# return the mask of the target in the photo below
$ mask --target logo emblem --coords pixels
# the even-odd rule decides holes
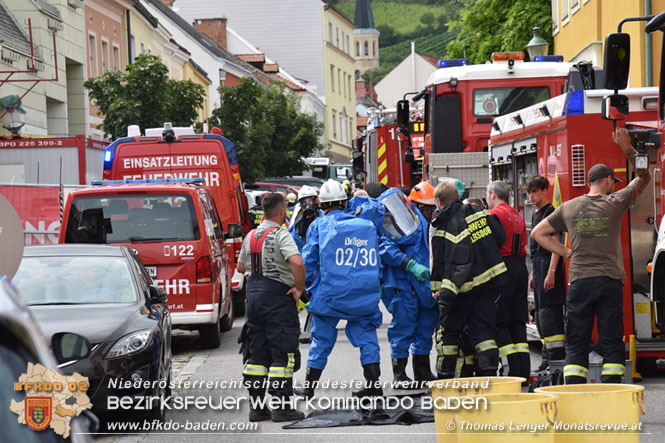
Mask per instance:
[[[52,417],[52,397],[25,397],[25,417],[26,423],[31,430],[40,431],[46,429],[50,424]]]

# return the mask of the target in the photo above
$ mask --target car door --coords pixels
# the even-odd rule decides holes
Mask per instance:
[[[226,245],[223,240],[222,226],[219,220],[216,216],[216,212],[213,208],[213,202],[209,195],[204,190],[199,193],[203,211],[205,234],[209,242],[213,261],[213,280],[214,284],[213,289],[216,301],[220,302],[219,316],[221,317],[226,308],[225,304],[226,286],[225,270],[223,257],[226,252]]]

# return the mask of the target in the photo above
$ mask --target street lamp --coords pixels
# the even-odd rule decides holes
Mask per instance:
[[[542,56],[547,55],[549,45],[547,41],[541,37],[540,33],[540,29],[536,24],[532,29],[533,34],[533,38],[529,42],[526,47],[531,61],[533,61],[536,56]]]

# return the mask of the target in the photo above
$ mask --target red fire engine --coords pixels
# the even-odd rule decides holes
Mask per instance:
[[[537,175],[546,176],[552,184],[549,197],[555,206],[587,192],[587,171],[595,163],[605,163],[613,169],[616,176],[624,180],[623,187],[635,174],[621,150],[611,139],[612,123],[603,119],[601,113],[602,103],[609,90],[583,90],[570,92],[495,119],[490,140],[490,164],[493,179],[504,180],[512,186],[514,198],[511,204],[520,210],[529,224],[535,208],[529,204],[525,184],[527,177]],[[653,186],[649,186],[623,218],[621,236],[624,266],[628,276],[624,283],[624,326],[626,343],[631,335],[636,336],[636,357],[665,357],[665,339],[660,338],[661,332],[656,325],[656,317],[649,296],[650,277],[647,270],[654,248],[655,219],[654,206],[658,196]],[[650,128],[657,119],[658,88],[637,88],[623,91],[629,106],[629,113],[625,123],[633,138],[633,143],[641,153],[648,154],[649,165],[656,165],[658,154]]]

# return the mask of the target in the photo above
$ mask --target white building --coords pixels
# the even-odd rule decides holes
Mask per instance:
[[[430,74],[438,69],[437,62],[435,58],[423,56],[417,53],[413,53],[407,57],[374,86],[378,96],[378,101],[382,103],[386,108],[391,108],[396,106],[397,101],[402,99],[405,93],[410,92],[417,92],[423,89]]]

